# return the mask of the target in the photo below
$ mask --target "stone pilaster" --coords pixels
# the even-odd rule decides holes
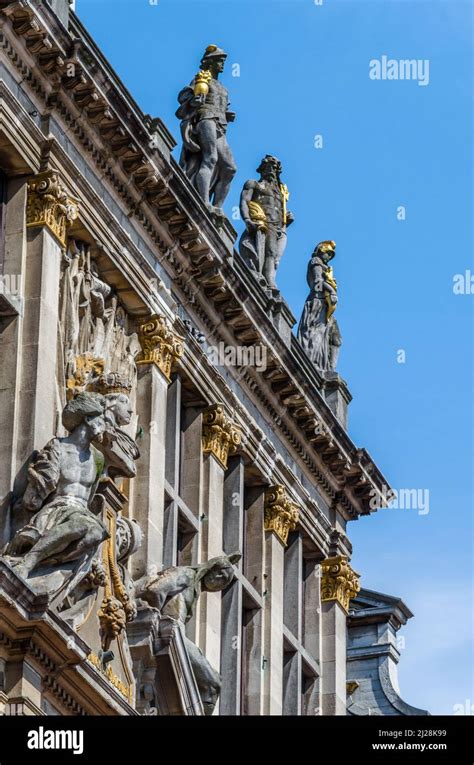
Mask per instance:
[[[132,559],[133,574],[136,578],[156,568],[161,568],[163,560],[163,524],[165,477],[167,391],[171,376],[172,364],[184,354],[183,340],[173,333],[164,316],[154,315],[140,323],[137,331],[142,350],[136,360],[138,368],[138,379],[136,408],[143,430],[140,446],[141,457],[137,464],[137,473],[134,483],[134,516],[141,526],[143,533],[143,541],[141,547]]]
[[[204,410],[202,420],[202,448],[204,456],[203,471],[204,500],[201,533],[201,561],[206,561],[213,557],[223,554],[224,485],[224,479],[229,452],[235,452],[241,440],[241,432],[232,419],[224,404],[215,403]],[[200,599],[199,645],[214,668],[220,672],[221,636],[221,610],[222,598],[220,593],[203,593]]]
[[[0,429],[2,434],[0,454],[0,548],[10,539],[9,510],[9,493],[12,488],[19,462],[17,458],[19,420],[22,401],[19,393],[21,382],[21,353],[23,320],[21,314],[2,324],[2,355],[9,362],[0,364]],[[8,184],[5,228],[4,271],[1,287],[2,290],[6,282],[20,305],[24,305],[26,254],[25,213],[27,185],[23,179],[11,179]]]
[[[77,202],[67,192],[57,171],[49,171],[40,174],[29,180],[27,189],[26,212],[26,252],[24,286],[24,313],[21,323],[21,379],[19,392],[21,412],[18,423],[18,435],[17,468],[29,457],[33,449],[42,447],[52,436],[55,429],[58,395],[56,383],[57,369],[57,346],[59,311],[59,287],[62,255],[65,247],[67,226],[77,215]]]
[[[356,595],[360,588],[357,575],[350,566],[347,556],[339,555],[324,560],[321,564],[321,600],[322,634],[321,691],[321,703],[323,715],[346,715],[346,635],[347,631],[346,622],[350,599]]]
[[[264,520],[265,543],[264,554],[264,588],[263,641],[263,676],[264,680],[263,707],[263,715],[281,715],[283,711],[283,663],[284,583],[284,549],[287,542],[289,532],[295,529],[298,520],[299,508],[289,497],[284,486],[275,484],[265,491]]]

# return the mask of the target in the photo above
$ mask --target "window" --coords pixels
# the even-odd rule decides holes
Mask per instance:
[[[185,407],[182,399],[180,378],[176,376],[168,389],[167,408],[165,471],[165,498],[163,548],[163,566],[184,565],[194,565],[197,558],[197,533],[199,528],[198,507],[196,501],[190,505],[188,501],[193,494],[183,488],[189,485],[186,480],[187,475],[192,468],[192,456],[199,458],[201,446],[200,434],[196,441],[196,428],[191,427],[196,417],[196,411]]]
[[[289,535],[284,557],[284,606],[283,611],[284,631],[283,682],[283,715],[317,715],[317,698],[319,678],[319,630],[320,626],[319,611],[320,602],[318,568],[315,563],[317,554],[313,546],[299,530]]]
[[[262,658],[262,583],[264,486],[255,484],[255,478],[250,478],[246,471],[243,458],[239,456],[229,459],[224,485],[224,530],[223,549],[228,554],[240,550],[242,557],[235,579],[223,593],[222,600],[221,668],[222,684],[220,699],[220,713],[224,715],[251,715],[260,713]]]

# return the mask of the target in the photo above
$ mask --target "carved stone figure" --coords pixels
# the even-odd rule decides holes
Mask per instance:
[[[146,576],[136,583],[136,596],[158,610],[161,617],[167,616],[180,622],[184,626],[191,619],[198,597],[202,591],[211,592],[221,591],[231,583],[235,575],[233,566],[241,557],[240,552],[217,557],[195,567],[187,566],[171,567],[153,576]],[[213,669],[200,649],[185,636],[185,642],[188,654],[194,673],[206,715],[212,715],[220,693],[221,681],[219,674]]]
[[[248,180],[243,187],[240,200],[241,215],[246,227],[239,244],[240,253],[252,270],[262,275],[267,285],[276,290],[275,277],[276,270],[286,247],[287,239],[286,229],[294,220],[293,214],[286,209],[289,193],[286,185],[282,184],[280,176],[282,169],[280,161],[271,155],[266,155],[257,170],[260,174],[260,180]]]
[[[89,388],[106,369],[119,373],[130,381],[132,388],[136,381],[136,367],[134,359],[140,349],[137,334],[128,330],[127,315],[108,284],[99,277],[97,266],[91,258],[89,245],[71,240],[69,244],[61,281],[60,327],[60,347],[63,353],[64,385],[69,395]]]
[[[223,71],[227,54],[215,45],[208,45],[201,61],[201,69],[189,85],[178,94],[179,107],[175,115],[181,120],[181,131],[183,142],[180,164],[211,212],[222,215],[222,207],[229,191],[231,182],[236,172],[234,160],[226,138],[227,124],[235,120],[235,114],[229,110],[228,90],[218,81],[219,74]]]
[[[53,438],[29,463],[26,489],[14,509],[33,513],[31,521],[18,530],[4,551],[8,563],[21,576],[26,579],[33,575],[40,580],[38,584],[43,591],[57,591],[67,581],[76,583],[86,571],[97,548],[109,535],[103,523],[91,510],[92,501],[104,466],[104,457],[93,445],[93,441],[101,441],[106,427],[105,414],[106,402],[102,395],[94,393],[80,393],[65,405],[62,415],[62,423],[70,435],[63,438]],[[62,575],[48,580],[48,575],[62,569]]]
[[[135,442],[122,428],[130,423],[133,411],[129,396],[131,389],[131,384],[118,373],[110,372],[99,377],[97,381],[97,390],[105,396],[105,409],[104,416],[106,425],[102,440],[96,446],[102,452],[105,458],[105,470],[107,475],[114,479],[119,476],[130,478],[136,476],[136,469],[135,462],[141,454]]]
[[[308,266],[307,279],[310,291],[305,304],[298,328],[298,339],[312,362],[320,371],[335,371],[336,365],[342,340],[338,325],[334,315],[337,303],[337,285],[329,263],[335,256],[335,241],[323,241],[316,246]]]

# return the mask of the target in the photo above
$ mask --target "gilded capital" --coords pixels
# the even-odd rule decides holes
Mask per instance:
[[[225,470],[227,467],[227,462],[229,454],[235,453],[241,442],[242,436],[240,428],[234,423],[223,403],[215,403],[203,411],[203,425],[202,436],[203,452],[214,456]]]
[[[173,333],[164,316],[155,314],[140,323],[138,330],[138,337],[142,349],[136,359],[136,365],[154,364],[158,367],[168,381],[171,381],[171,372],[173,363],[184,354],[183,339]]]
[[[26,226],[31,227],[46,227],[56,238],[62,246],[66,246],[67,227],[78,217],[78,200],[70,196],[65,188],[58,171],[47,171],[37,175],[28,182],[27,204],[26,211]]]
[[[359,576],[350,566],[347,556],[335,556],[324,560],[321,564],[321,601],[338,601],[347,613],[348,612],[350,599],[355,597],[360,590]]]
[[[286,545],[289,532],[294,531],[297,525],[299,517],[299,506],[290,499],[283,485],[275,485],[268,488],[265,493],[264,516],[264,527],[265,531],[273,531],[284,545]]]

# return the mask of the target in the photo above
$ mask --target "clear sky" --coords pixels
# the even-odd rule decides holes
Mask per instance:
[[[287,250],[276,277],[279,288],[298,319],[307,294],[306,264],[316,242],[334,238],[338,253],[333,263],[339,289],[338,320],[344,339],[338,370],[347,381],[354,398],[350,408],[350,435],[358,446],[365,446],[395,489],[418,489],[422,500],[418,509],[386,509],[349,525],[348,532],[354,546],[353,565],[362,575],[362,586],[402,597],[415,615],[401,634],[405,637],[399,675],[403,700],[436,713],[450,714],[474,702],[472,630],[473,602],[472,465],[472,311],[474,294],[453,294],[453,277],[474,268],[472,261],[472,3],[456,0],[324,0],[321,6],[310,0],[157,0],[77,0],[76,11],[144,112],[161,117],[178,140],[177,93],[197,72],[204,47],[214,42],[230,54],[222,81],[228,88],[237,118],[227,134],[239,169],[226,204],[230,218],[244,181],[253,177],[261,156],[269,152],[281,158],[296,220],[289,233]],[[429,61],[429,82],[370,79],[369,62],[383,57]],[[322,135],[323,148],[315,148],[314,136]],[[240,66],[240,76],[231,76],[234,63]],[[403,205],[406,219],[396,213]],[[240,234],[243,224],[233,221]]]

